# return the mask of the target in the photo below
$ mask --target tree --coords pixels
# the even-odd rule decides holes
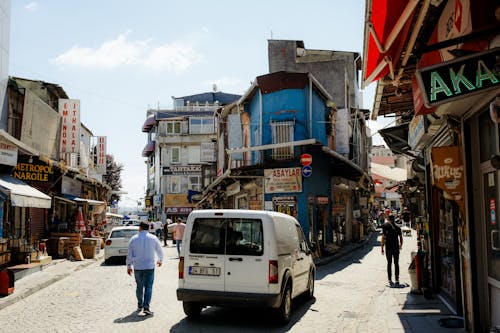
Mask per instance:
[[[120,195],[116,193],[121,190],[122,186],[121,177],[121,173],[123,169],[123,164],[118,163],[114,161],[114,156],[110,154],[106,154],[106,174],[103,175],[103,181],[108,185],[109,185],[114,193],[112,193],[110,199],[110,204],[114,201],[120,201]]]

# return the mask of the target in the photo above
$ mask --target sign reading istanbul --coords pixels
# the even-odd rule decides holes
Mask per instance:
[[[58,103],[59,112],[62,118],[61,125],[60,151],[62,154],[69,153],[79,153],[80,143],[80,100],[72,99],[59,99],[59,105]]]
[[[496,48],[486,52],[480,53],[427,67],[417,70],[417,78],[423,94],[425,105],[429,107],[452,101],[469,95],[494,89],[500,86],[500,73],[498,72],[500,55],[500,48]]]
[[[277,193],[298,192],[302,192],[302,172],[300,166],[295,168],[286,168],[266,169],[264,170],[265,188],[265,193]]]

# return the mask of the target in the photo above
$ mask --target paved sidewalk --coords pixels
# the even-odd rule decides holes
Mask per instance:
[[[42,265],[41,270],[30,274],[16,281],[14,287],[15,288],[13,293],[7,296],[0,296],[0,310],[20,300],[25,298],[34,293],[68,276],[77,271],[97,262],[101,262],[105,251],[101,249],[94,259],[85,259],[81,261],[73,261],[66,259],[55,259],[47,265]]]

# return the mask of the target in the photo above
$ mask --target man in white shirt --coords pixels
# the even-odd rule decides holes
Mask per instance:
[[[155,235],[161,240],[162,235],[163,223],[159,220],[157,220],[154,225],[155,231]]]
[[[147,222],[141,222],[139,226],[139,233],[130,239],[128,247],[128,252],[126,260],[128,276],[134,273],[136,284],[136,294],[138,305],[137,311],[140,312],[143,310],[145,315],[154,315],[150,308],[150,303],[152,295],[152,289],[154,280],[155,260],[155,253],[157,258],[156,263],[158,267],[162,267],[163,255],[162,247],[158,238],[148,232],[149,226]]]

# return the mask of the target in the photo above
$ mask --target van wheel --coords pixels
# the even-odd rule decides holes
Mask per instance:
[[[184,312],[188,318],[193,319],[199,318],[202,308],[203,307],[199,304],[194,302],[183,302],[183,308]]]
[[[312,299],[314,296],[314,288],[315,279],[313,270],[311,270],[309,274],[308,287],[306,294],[308,299]]]
[[[291,289],[290,284],[287,284],[284,290],[282,300],[279,308],[278,309],[278,316],[280,321],[283,325],[288,324],[291,318],[291,308],[292,304],[291,293]]]

